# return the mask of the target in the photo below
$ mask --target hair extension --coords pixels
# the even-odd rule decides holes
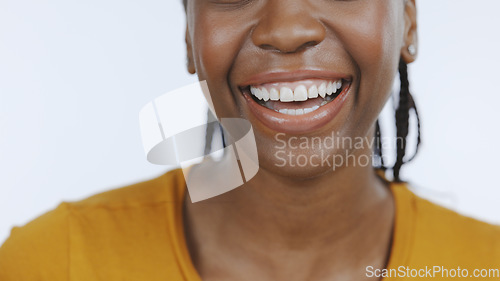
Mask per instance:
[[[207,109],[207,118],[206,131],[205,138],[204,155],[208,155],[212,150],[212,143],[214,136],[216,132],[217,126],[219,127],[219,131],[221,135],[222,141],[222,147],[226,147],[226,142],[222,125],[219,123],[213,114],[210,109]]]
[[[210,153],[212,149],[212,144],[213,136],[215,132],[216,128],[216,124],[214,120],[213,114],[212,114],[210,109],[207,109],[207,120],[206,129],[205,140],[204,155],[206,155]]]
[[[393,167],[393,173],[394,181],[401,182],[400,173],[401,167],[406,163],[412,160],[416,156],[421,142],[420,129],[420,120],[416,106],[413,98],[411,95],[409,88],[407,65],[401,57],[399,64],[399,71],[401,83],[399,99],[399,103],[395,113],[396,131],[396,161]],[[417,143],[414,155],[406,161],[404,159],[406,153],[407,143],[407,138],[409,131],[409,118],[411,109],[415,113],[417,124]]]
[[[376,167],[385,171],[386,169],[384,162],[383,155],[383,151],[382,136],[379,121],[377,118],[375,125],[375,144],[374,152],[378,157],[380,162],[377,164],[381,165]]]

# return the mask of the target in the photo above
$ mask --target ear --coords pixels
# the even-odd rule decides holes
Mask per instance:
[[[405,14],[404,18],[405,20],[404,34],[403,41],[404,39],[403,45],[401,49],[401,56],[407,64],[412,63],[416,59],[418,52],[418,45],[417,22],[417,14],[415,0],[405,0],[404,8]],[[414,52],[410,52],[409,47],[414,46]]]
[[[192,45],[190,36],[189,31],[187,25],[186,27],[185,40],[186,46],[186,50],[187,60],[186,65],[187,63],[187,69],[190,74],[195,74],[196,72],[196,70],[194,64],[192,49]]]

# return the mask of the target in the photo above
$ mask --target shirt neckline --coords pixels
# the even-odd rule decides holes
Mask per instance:
[[[385,269],[389,270],[393,269],[397,270],[401,266],[407,264],[410,256],[412,243],[415,231],[414,231],[416,219],[416,216],[414,212],[416,203],[414,195],[409,189],[407,182],[398,182],[390,181],[386,176],[385,169],[375,169],[376,174],[381,180],[387,184],[393,197],[395,209],[394,214],[391,247],[387,264]],[[385,281],[386,277],[380,280]]]
[[[415,202],[411,192],[409,191],[406,183],[391,182],[384,178],[384,180],[388,182],[390,190],[394,199],[395,209],[395,215],[393,224],[391,248],[386,268],[388,270],[394,269],[407,264],[413,239],[415,222],[414,206]],[[172,204],[174,210],[168,213],[168,219],[172,221],[174,226],[170,228],[170,232],[173,242],[173,247],[182,273],[186,281],[202,281],[193,263],[189,253],[185,234],[184,215],[184,205],[187,187],[184,178],[182,170],[178,169],[176,172],[176,180],[175,193],[176,204]],[[381,281],[386,281],[388,278],[382,278]]]
[[[389,187],[393,195],[395,206],[395,215],[392,236],[392,240],[388,263],[386,266],[387,271],[392,269],[396,270],[401,266],[406,266],[408,263],[411,251],[412,243],[414,237],[415,219],[416,217],[414,212],[415,208],[415,201],[413,196],[406,183],[389,182]],[[380,279],[386,281],[389,277]]]

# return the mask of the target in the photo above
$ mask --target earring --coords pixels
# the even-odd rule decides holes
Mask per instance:
[[[412,57],[413,56],[416,54],[416,48],[412,43],[409,47],[408,45],[408,51]]]

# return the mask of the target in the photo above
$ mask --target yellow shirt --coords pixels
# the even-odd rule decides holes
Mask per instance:
[[[175,281],[182,280],[197,281],[201,280],[191,262],[183,233],[182,214],[182,204],[186,188],[181,170],[174,170],[152,180],[99,194],[78,202],[63,203],[56,208],[22,227],[13,229],[10,238],[0,247],[0,281],[44,280],[51,281],[67,280],[76,281],[104,280],[109,281],[120,280]],[[401,274],[415,273],[418,269],[422,275],[426,267],[438,266],[452,274],[452,270],[467,268],[470,276],[477,269],[490,269],[488,275],[493,276],[495,269],[500,270],[500,227],[487,224],[458,214],[422,199],[410,192],[404,184],[391,183],[391,187],[396,203],[396,215],[391,252],[388,269],[392,269],[392,277],[399,275],[400,279],[384,278],[392,280],[443,280],[439,274],[432,278],[406,278]],[[378,276],[385,272],[367,266],[366,271],[360,273],[360,279],[370,276]],[[478,280],[500,280],[496,277],[487,279],[474,278]]]

